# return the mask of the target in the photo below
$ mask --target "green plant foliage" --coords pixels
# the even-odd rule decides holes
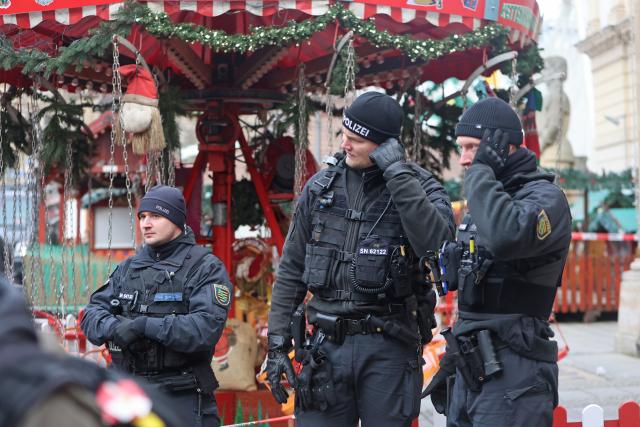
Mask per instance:
[[[44,119],[49,121],[42,132],[42,160],[47,174],[54,167],[61,171],[65,169],[69,163],[67,159],[67,145],[72,144],[71,164],[73,168],[71,174],[73,186],[77,187],[80,182],[87,177],[92,153],[87,135],[80,130],[83,124],[82,106],[77,105],[65,104],[52,99],[51,103],[40,110],[37,116],[38,120]]]
[[[31,149],[29,140],[28,140],[25,127],[14,122],[9,114],[6,110],[2,110],[0,114],[2,138],[2,148],[3,172],[8,168],[12,168],[15,166],[18,155],[18,150],[30,155]]]
[[[426,104],[422,115],[419,119],[422,124],[422,130],[420,134],[419,152],[415,159],[417,163],[437,176],[441,176],[442,172],[449,167],[450,154],[456,150],[454,131],[459,117],[462,112],[462,108],[454,104],[445,104],[436,108],[435,103],[426,98]],[[424,96],[424,94],[416,94],[415,88],[410,88],[403,98],[402,107],[405,114],[401,138],[404,145],[413,156],[414,144],[414,138],[415,102],[416,96]],[[428,123],[424,123],[425,117],[429,117]]]
[[[338,96],[343,96],[347,77],[347,68],[348,50],[346,45],[340,52],[336,60],[331,76],[330,89],[330,94]],[[357,61],[354,57],[354,74],[357,75],[359,71],[359,66]]]
[[[242,179],[233,183],[232,188],[232,224],[235,231],[240,225],[256,226],[262,225],[264,221],[263,213],[253,182],[246,179]]]
[[[462,200],[462,182],[458,180],[446,180],[442,183],[445,189],[448,194],[450,199],[452,202]]]
[[[573,169],[546,169],[556,174],[556,183],[566,189],[580,189],[599,190],[604,189],[614,191],[618,191],[624,189],[630,189],[634,188],[633,174],[630,169],[618,173],[614,172],[602,172],[600,175],[593,172]]]
[[[184,99],[182,95],[182,91],[178,88],[166,86],[159,93],[159,110],[161,115],[164,135],[167,146],[170,151],[176,150],[180,145],[180,134],[176,119],[179,116],[183,116],[187,115]]]

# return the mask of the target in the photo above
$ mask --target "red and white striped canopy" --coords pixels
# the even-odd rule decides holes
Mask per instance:
[[[387,15],[397,22],[405,23],[417,20],[426,20],[436,27],[445,27],[451,24],[461,24],[470,29],[475,29],[490,22],[497,22],[512,29],[512,40],[536,39],[540,25],[540,15],[538,6],[535,0],[353,0],[342,2],[359,18],[364,19],[377,15]],[[97,17],[103,20],[110,20],[123,4],[123,0],[0,0],[0,24],[16,25],[24,29],[34,28],[44,21],[54,21],[64,25],[75,24],[88,17]],[[193,12],[210,18],[234,11],[245,11],[258,16],[268,16],[293,10],[310,15],[316,16],[324,14],[338,0],[139,0],[148,4],[153,11],[164,11],[171,15],[180,12]]]

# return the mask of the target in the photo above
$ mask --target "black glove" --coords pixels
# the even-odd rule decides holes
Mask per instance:
[[[390,166],[396,163],[405,161],[406,157],[404,147],[394,138],[390,138],[378,146],[373,152],[369,154],[369,158],[384,172]]]
[[[500,175],[506,163],[509,153],[509,135],[498,128],[493,133],[490,129],[486,129],[481,140],[478,150],[473,161],[473,164],[484,164],[492,168],[496,176]]]
[[[144,332],[146,327],[147,317],[139,317],[134,320],[129,319],[121,316],[117,316],[120,322],[116,327],[113,336],[113,340],[116,345],[122,349],[125,349],[138,339],[144,336]]]
[[[440,362],[440,368],[433,377],[431,381],[423,391],[420,398],[422,399],[429,395],[436,411],[441,414],[446,414],[448,404],[447,385],[447,378],[450,376],[455,374],[455,359],[451,356],[445,353],[445,355]]]
[[[268,351],[266,368],[268,381],[270,385],[272,394],[277,402],[281,404],[285,403],[288,398],[288,393],[284,387],[280,382],[283,374],[284,373],[292,387],[295,387],[296,376],[294,372],[292,363],[288,356],[288,350],[285,344],[286,341],[284,337],[276,335],[268,335]]]

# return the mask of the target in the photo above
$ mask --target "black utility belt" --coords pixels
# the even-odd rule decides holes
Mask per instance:
[[[314,326],[323,332],[326,339],[339,345],[343,343],[346,336],[351,335],[383,334],[388,337],[402,342],[409,345],[417,345],[419,340],[418,335],[402,322],[403,315],[383,315],[379,316],[370,314],[363,318],[343,318],[339,316],[321,313],[317,312],[315,316]]]
[[[368,318],[345,318],[335,315],[321,313],[317,312],[314,325],[325,333],[327,339],[332,342],[339,344],[343,343],[346,336],[351,335],[378,333],[382,333],[381,328],[375,328],[371,323]]]
[[[396,298],[386,297],[381,298],[379,294],[365,294],[349,290],[325,289],[320,289],[313,292],[314,296],[325,301],[353,301],[369,303],[389,310],[389,314],[398,313],[404,309],[404,304],[402,300]]]

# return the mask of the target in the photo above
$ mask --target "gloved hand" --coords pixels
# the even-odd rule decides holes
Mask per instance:
[[[271,387],[271,391],[276,401],[281,404],[285,403],[288,398],[288,394],[281,382],[283,372],[293,388],[296,384],[296,377],[294,372],[292,363],[288,356],[288,349],[285,343],[285,338],[277,335],[268,335],[268,351],[266,368],[267,374],[267,378]]]
[[[369,154],[369,158],[384,172],[390,166],[396,163],[405,161],[406,156],[404,147],[394,138],[390,138],[378,146],[373,152]]]
[[[116,345],[122,349],[125,349],[138,339],[144,336],[144,332],[146,327],[147,317],[139,317],[134,320],[129,319],[122,316],[117,316],[120,322],[116,327],[113,336],[113,340]]]
[[[450,376],[455,374],[455,361],[452,356],[448,356],[447,352],[440,362],[440,368],[433,377],[431,381],[423,391],[420,398],[422,399],[429,395],[436,411],[441,414],[446,414],[448,405],[447,398],[447,378]]]
[[[500,175],[506,163],[509,153],[509,135],[498,128],[493,133],[490,129],[486,129],[481,140],[478,150],[473,161],[473,164],[484,164],[492,168],[496,176]]]

